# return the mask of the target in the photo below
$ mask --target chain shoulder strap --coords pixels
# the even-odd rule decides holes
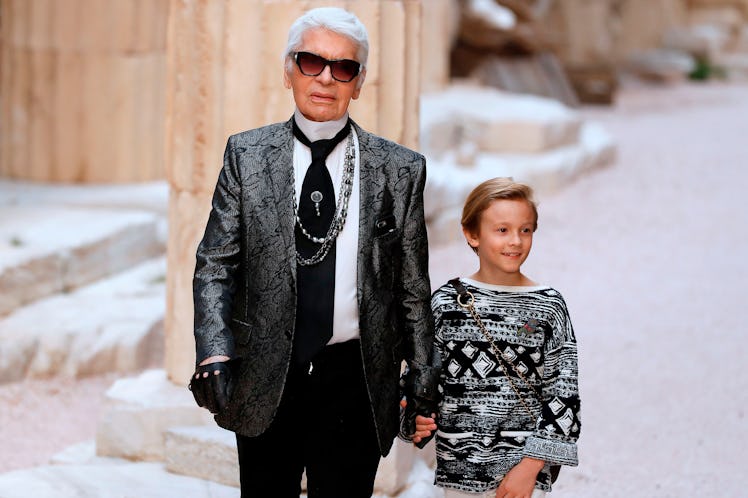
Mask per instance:
[[[468,311],[476,322],[479,328],[488,341],[494,354],[499,361],[498,362],[504,374],[509,381],[512,388],[531,418],[536,418],[510,376],[505,363],[509,365],[519,378],[525,382],[533,391],[537,395],[539,400],[543,398],[534,385],[533,386],[498,347],[496,343],[484,325],[474,306],[475,299],[473,294],[467,290],[459,279],[453,279],[448,282],[457,290],[457,302],[460,306]]]

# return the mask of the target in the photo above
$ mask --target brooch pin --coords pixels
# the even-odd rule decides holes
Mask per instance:
[[[528,322],[518,329],[518,334],[527,335],[532,334],[536,329],[539,323],[537,319],[531,318]]]
[[[310,196],[310,197],[313,203],[314,201],[316,213],[319,218],[320,215],[320,208],[319,210],[320,203],[323,199],[323,194],[319,191],[313,191]]]

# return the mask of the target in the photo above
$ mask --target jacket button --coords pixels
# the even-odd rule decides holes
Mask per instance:
[[[290,340],[292,337],[292,332],[290,330],[286,330],[285,333],[286,338]]]

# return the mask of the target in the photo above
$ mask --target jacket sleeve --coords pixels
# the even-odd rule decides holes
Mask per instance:
[[[546,341],[544,349],[545,358],[543,374],[542,411],[534,432],[525,442],[524,455],[543,460],[549,463],[576,466],[578,462],[576,443],[581,429],[579,392],[578,387],[578,370],[577,345],[573,329],[565,303],[559,294],[559,307],[551,335]]]
[[[232,138],[230,138],[225,149],[223,167],[219,175],[212,200],[212,207],[203,237],[196,251],[196,264],[193,281],[194,321],[194,332],[196,344],[196,357],[197,363],[210,356],[221,355],[234,356],[234,340],[229,326],[232,314],[233,298],[236,286],[236,276],[240,263],[240,210],[241,186],[232,145]]]
[[[402,246],[402,272],[399,290],[399,301],[401,308],[401,317],[404,328],[406,344],[406,359],[410,376],[411,394],[426,399],[436,399],[439,370],[433,345],[434,335],[434,327],[430,304],[431,298],[431,288],[428,270],[428,244],[426,226],[424,216],[424,205],[423,194],[426,178],[426,166],[424,156],[418,155],[419,161],[415,169],[413,185],[407,207],[401,242]]]

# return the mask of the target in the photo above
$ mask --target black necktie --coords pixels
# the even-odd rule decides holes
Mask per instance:
[[[324,259],[317,264],[308,266],[297,265],[297,295],[296,328],[294,336],[294,355],[297,362],[305,365],[324,347],[332,336],[334,307],[335,275],[335,246],[334,241],[332,246]],[[298,208],[298,216],[307,233],[315,237],[324,238],[334,218],[336,207],[335,191],[326,163],[327,156],[349,134],[350,122],[346,124],[334,138],[311,142],[298,127],[294,119],[293,126],[294,135],[301,143],[311,148],[312,160],[303,181]],[[295,232],[296,248],[302,257],[309,258],[319,250],[320,244],[314,243],[303,234],[297,224]]]
[[[335,192],[332,181],[326,163],[326,158],[339,143],[348,135],[350,127],[349,122],[331,139],[324,139],[311,142],[299,128],[294,119],[293,126],[294,136],[303,144],[310,148],[312,160],[303,181],[299,203],[299,217],[308,233],[320,238],[324,237],[334,217],[336,205]],[[306,257],[311,255],[302,253]]]

